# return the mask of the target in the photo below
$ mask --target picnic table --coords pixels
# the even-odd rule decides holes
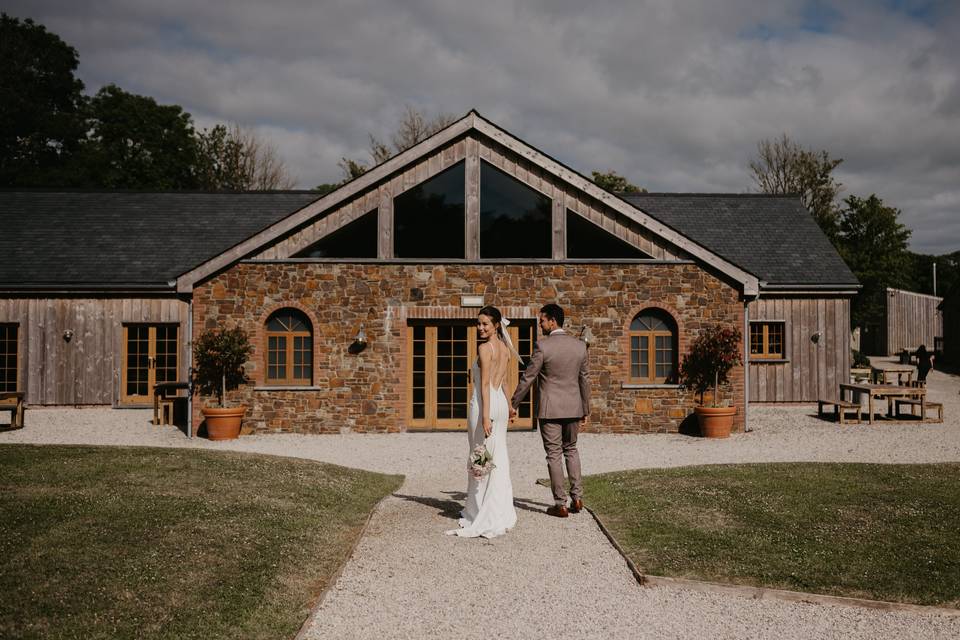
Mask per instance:
[[[24,404],[25,393],[21,391],[19,392],[0,392],[0,411],[11,411],[11,428],[22,428],[24,425],[25,402]]]
[[[186,390],[189,392],[190,386],[189,382],[163,382],[154,385],[153,402],[153,424],[173,424],[174,418],[174,402],[179,395],[179,391]]]
[[[873,424],[874,412],[873,402],[874,398],[882,399],[886,398],[888,407],[887,412],[888,418],[894,419],[893,403],[898,398],[925,400],[926,388],[885,384],[840,383],[840,392],[841,400],[846,400],[846,393],[849,392],[851,401],[858,401],[858,394],[866,394],[868,398],[868,423]],[[926,403],[921,402],[921,420],[925,420]]]
[[[915,370],[914,366],[910,365],[894,364],[882,363],[884,364],[871,365],[872,379],[873,384],[891,384],[890,380],[896,375],[896,384],[903,384],[905,376],[907,386],[912,381]]]

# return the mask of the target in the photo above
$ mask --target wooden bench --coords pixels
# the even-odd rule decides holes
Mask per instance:
[[[943,422],[943,407],[942,403],[930,402],[926,402],[922,399],[910,398],[904,398],[900,399],[896,399],[896,417],[900,418],[903,414],[901,408],[905,405],[910,406],[910,415],[916,418],[916,407],[920,407],[921,411],[920,419],[924,420],[929,412],[936,411],[938,415],[937,422]]]
[[[0,392],[0,411],[10,411],[11,417],[10,428],[23,428],[24,424],[25,407],[24,398],[25,394],[22,392]]]
[[[841,424],[845,424],[845,414],[850,411],[855,411],[856,419],[856,423],[859,424],[861,420],[861,407],[859,403],[842,400],[830,400],[818,399],[818,417],[823,418],[824,412],[824,407],[834,407],[835,420],[839,421]]]

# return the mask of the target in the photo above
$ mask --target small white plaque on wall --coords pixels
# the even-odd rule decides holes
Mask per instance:
[[[461,295],[461,307],[482,307],[484,303],[483,300],[483,296]]]

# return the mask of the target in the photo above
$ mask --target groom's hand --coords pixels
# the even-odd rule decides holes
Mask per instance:
[[[518,414],[517,410],[515,407],[511,406],[509,410],[509,419],[511,422],[514,421]]]

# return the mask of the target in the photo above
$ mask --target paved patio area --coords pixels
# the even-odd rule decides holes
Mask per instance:
[[[251,451],[308,458],[408,476],[402,488],[381,505],[356,553],[322,603],[305,637],[312,638],[516,637],[521,638],[874,638],[879,637],[960,638],[960,617],[773,601],[663,587],[641,588],[587,513],[561,521],[541,513],[549,503],[549,490],[533,483],[546,473],[538,433],[510,433],[509,442],[519,522],[507,536],[490,541],[443,536],[443,530],[453,527],[465,485],[466,438],[459,434],[344,435],[324,436],[279,435],[246,437],[225,444],[186,438],[177,428],[150,426],[150,411],[94,409],[30,409],[24,430],[0,433],[0,443],[19,442],[168,446]],[[721,442],[677,435],[581,436],[585,473],[633,468],[733,462],[788,461],[934,462],[960,461],[960,378],[932,372],[929,387],[930,400],[944,402],[944,424],[883,423],[842,426],[816,418],[816,405],[752,408],[753,431]]]

